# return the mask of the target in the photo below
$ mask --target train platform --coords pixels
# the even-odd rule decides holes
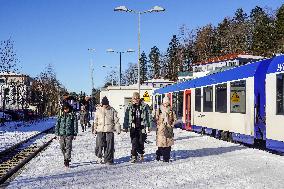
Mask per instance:
[[[69,168],[63,167],[63,157],[60,150],[58,141],[54,140],[49,147],[26,165],[21,172],[6,188],[79,188],[83,189],[88,188],[119,188],[123,189],[128,188],[187,188],[282,188],[284,184],[284,157],[261,150],[246,147],[242,145],[223,141],[204,135],[179,129],[175,129],[175,144],[172,149],[171,158],[171,163],[161,162],[155,161],[155,152],[157,148],[155,144],[155,131],[151,132],[148,137],[149,142],[145,146],[145,161],[133,164],[129,162],[131,149],[129,133],[123,133],[120,135],[115,135],[115,160],[113,165],[98,164],[95,155],[95,137],[90,130],[79,134],[73,144],[72,161]]]

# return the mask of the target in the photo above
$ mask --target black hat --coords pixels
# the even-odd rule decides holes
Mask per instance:
[[[62,109],[70,109],[70,106],[68,102],[64,102],[62,106]]]
[[[104,105],[109,105],[109,102],[106,96],[102,98],[101,104]]]

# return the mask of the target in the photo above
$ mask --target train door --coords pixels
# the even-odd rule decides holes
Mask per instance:
[[[185,119],[185,129],[188,130],[192,130],[191,123],[191,92],[190,90],[186,90],[184,93],[185,101],[184,100],[185,104],[184,109],[185,113],[184,111]]]

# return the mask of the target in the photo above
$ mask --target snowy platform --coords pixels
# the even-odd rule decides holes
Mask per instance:
[[[133,164],[129,163],[131,146],[130,144],[129,133],[123,133],[119,136],[115,135],[115,164],[111,165],[97,164],[94,151],[95,147],[95,138],[90,132],[80,133],[74,143],[71,166],[68,170],[63,167],[63,157],[60,151],[59,142],[55,140],[46,150],[30,162],[25,169],[15,180],[11,182],[8,188],[76,188],[84,189],[87,188],[141,188],[145,189],[152,188],[258,188],[282,188],[284,185],[284,158],[267,152],[245,147],[241,145],[226,142],[198,134],[177,129],[175,133],[176,140],[172,150],[171,158],[172,162],[168,163],[160,162],[155,161],[155,132],[151,132],[148,140],[154,142],[146,145],[145,162]]]

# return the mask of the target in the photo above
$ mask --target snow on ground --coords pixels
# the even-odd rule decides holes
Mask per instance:
[[[30,162],[25,169],[15,180],[11,182],[8,188],[79,188],[83,189],[88,188],[141,188],[145,189],[150,188],[282,188],[284,185],[284,157],[255,149],[248,148],[238,144],[230,143],[194,133],[175,129],[175,145],[173,146],[170,163],[158,162],[155,159],[155,132],[151,132],[148,138],[152,143],[146,145],[145,162],[133,164],[129,163],[131,146],[128,132],[120,135],[115,135],[115,165],[96,164],[95,150],[95,138],[90,132],[80,133],[74,142],[71,166],[69,169],[64,168],[63,163],[63,157],[60,151],[59,144],[56,140],[42,153]]]
[[[7,122],[5,126],[0,126],[0,152],[24,140],[28,139],[28,138],[37,134],[54,126],[56,121],[56,118],[51,118],[44,120],[40,120],[33,123],[25,122]]]

